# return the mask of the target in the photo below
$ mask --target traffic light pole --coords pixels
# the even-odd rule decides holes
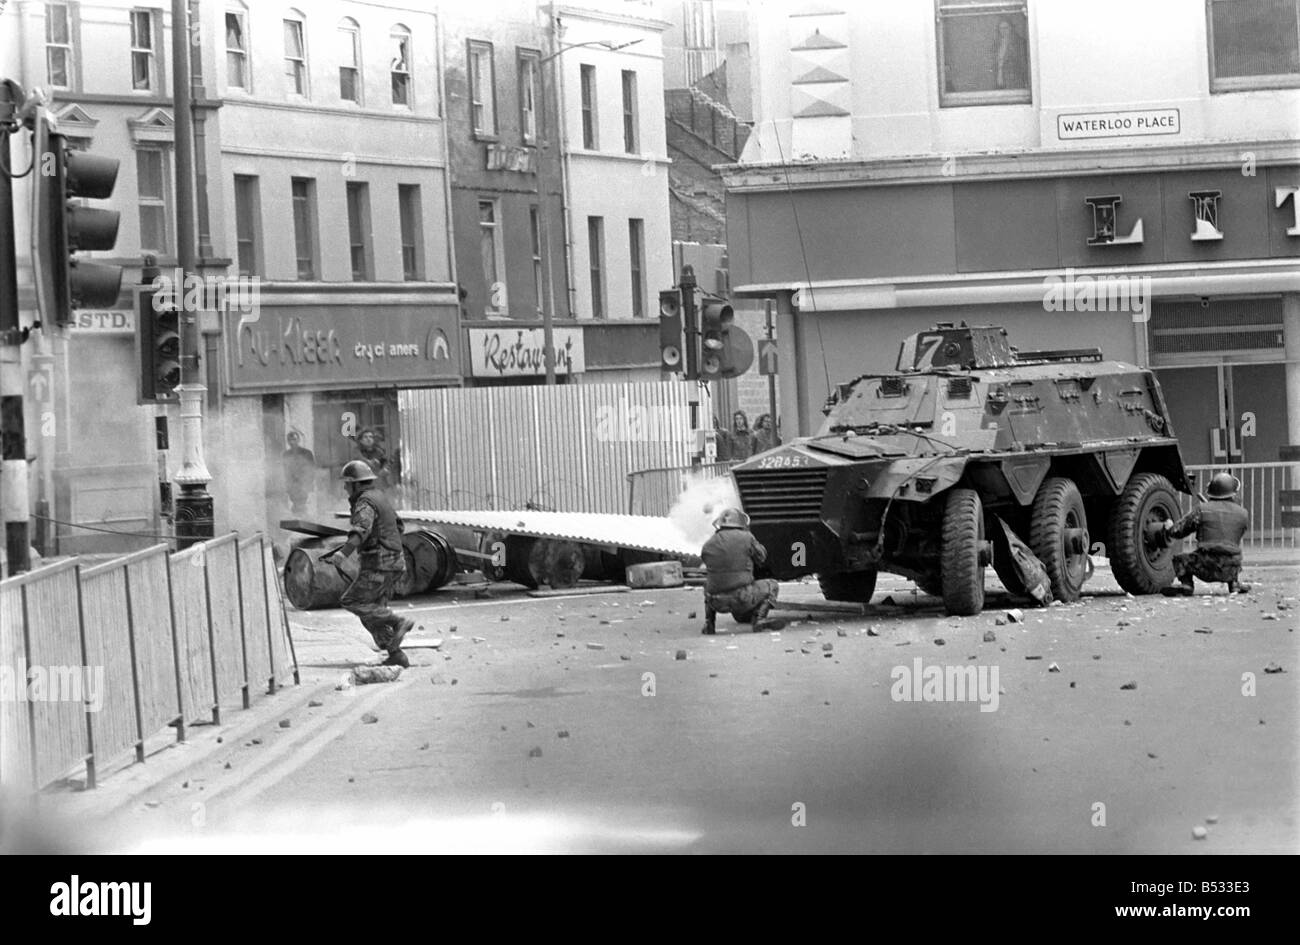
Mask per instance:
[[[683,319],[686,340],[685,349],[685,378],[691,384],[688,398],[690,427],[694,434],[699,437],[700,425],[699,367],[698,322],[695,294],[697,283],[692,265],[683,265],[680,278]],[[692,455],[692,465],[697,466],[702,463],[703,443],[697,443],[697,449]]]
[[[23,340],[19,316],[16,265],[16,229],[13,198],[10,137],[22,125],[16,116],[23,97],[21,88],[8,80],[0,80],[0,238],[0,440],[3,446],[0,461],[0,503],[4,525],[8,575],[30,570],[28,465],[24,415],[21,345]]]
[[[200,370],[200,336],[197,311],[190,311],[181,303],[179,312],[181,382],[177,389],[180,407],[182,464],[174,477],[180,491],[174,498],[177,545],[184,548],[214,535],[214,503],[206,488],[211,478],[204,459],[202,407],[206,390]],[[172,0],[174,121],[176,177],[177,259],[182,280],[196,275],[195,259],[193,122],[191,107],[191,84],[189,13],[188,0]],[[176,287],[178,301],[189,295],[183,282]]]

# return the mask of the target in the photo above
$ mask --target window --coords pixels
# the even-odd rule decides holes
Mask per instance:
[[[478,204],[479,215],[481,260],[484,282],[487,288],[489,311],[499,312],[505,309],[504,287],[500,275],[504,270],[503,246],[499,231],[499,208],[496,200],[480,200]]]
[[[1031,101],[1028,48],[1027,0],[1008,2],[987,2],[983,0],[937,0],[940,77],[940,105],[951,106],[1027,103]]]
[[[1209,0],[1209,21],[1212,92],[1300,86],[1300,4],[1295,0]]]
[[[137,201],[139,209],[140,231],[140,247],[143,252],[165,255],[169,253],[170,247],[166,190],[167,177],[165,156],[162,149],[137,149]]]
[[[227,86],[246,90],[250,87],[247,65],[247,53],[246,22],[244,13],[240,11],[227,11],[225,15]]]
[[[538,206],[532,205],[529,211],[533,280],[537,312],[543,312],[544,285],[543,278],[543,260],[540,210]]]
[[[360,65],[360,48],[359,27],[355,20],[346,17],[338,26],[339,83],[340,99],[360,104],[361,100]]]
[[[711,48],[715,47],[714,28],[714,17],[711,0],[686,0],[684,27],[685,46],[692,48]]]
[[[370,246],[370,211],[367,184],[358,182],[347,182],[346,189],[348,228],[352,277],[354,281],[369,281],[373,279]]]
[[[629,220],[629,238],[632,303],[631,311],[634,318],[645,316],[644,243],[644,220],[634,218]]]
[[[482,137],[494,137],[497,132],[495,112],[495,96],[493,50],[491,44],[474,41],[469,42],[468,72],[471,112],[471,126],[475,135]]]
[[[532,145],[537,141],[539,127],[538,104],[540,99],[539,82],[539,53],[528,50],[519,50],[519,97],[521,113],[521,128],[522,140],[525,145]]]
[[[590,270],[592,313],[593,318],[605,318],[604,267],[604,240],[603,217],[588,217],[589,262]]]
[[[262,276],[259,237],[260,230],[259,183],[256,176],[236,175],[234,181],[236,236],[238,273],[242,276]]]
[[[304,21],[300,18],[287,18],[283,20],[284,38],[284,52],[285,74],[288,80],[288,87],[292,93],[303,96],[308,95],[308,84],[304,35]]]
[[[624,148],[627,153],[638,153],[638,129],[637,88],[636,73],[632,71],[622,71],[623,121]]]
[[[297,276],[299,280],[309,281],[317,279],[317,236],[315,180],[303,178],[294,178],[291,182],[297,268]]]
[[[595,84],[595,67],[585,64],[580,66],[581,106],[583,148],[590,150],[594,150],[598,148],[595,97],[596,93]]]
[[[155,56],[153,12],[146,10],[133,10],[130,14],[132,90],[147,91],[153,89],[157,83],[155,72]]]
[[[47,81],[53,88],[72,89],[74,66],[73,60],[71,15],[68,3],[47,3],[45,23],[46,38]]]
[[[404,279],[408,281],[422,281],[424,277],[422,243],[422,215],[419,185],[399,185],[398,190],[401,244]]]
[[[390,30],[390,47],[392,51],[392,58],[390,63],[391,95],[393,105],[411,106],[411,68],[410,61],[411,35],[409,30],[399,24]]]

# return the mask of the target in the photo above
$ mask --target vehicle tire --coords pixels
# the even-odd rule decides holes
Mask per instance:
[[[819,584],[823,597],[829,601],[868,603],[874,594],[878,571],[873,570],[856,572],[827,572],[817,574]]]
[[[914,582],[919,590],[928,595],[936,597],[943,597],[942,579],[940,574],[935,573],[916,579]]]
[[[1044,480],[1033,501],[1028,545],[1047,571],[1054,600],[1072,602],[1078,600],[1084,582],[1088,575],[1088,553],[1090,546],[1085,509],[1081,494],[1073,481],[1064,477],[1052,477]]]
[[[1121,588],[1132,594],[1153,594],[1174,582],[1172,546],[1147,539],[1147,532],[1153,526],[1166,521],[1176,521],[1180,515],[1177,494],[1167,477],[1154,473],[1147,472],[1133,474],[1111,510],[1108,551],[1112,572]]]
[[[982,562],[984,539],[984,519],[981,500],[973,489],[955,488],[948,492],[943,514],[941,567],[942,593],[946,613],[955,616],[976,615],[983,609],[985,566]]]

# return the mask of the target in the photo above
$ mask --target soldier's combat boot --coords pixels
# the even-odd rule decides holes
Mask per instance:
[[[785,621],[775,618],[767,617],[774,604],[770,601],[764,601],[755,611],[753,617],[753,632],[759,632],[763,630],[773,631],[783,629],[785,625]]]
[[[716,611],[706,603],[705,608],[705,623],[701,633],[704,635],[716,635]]]
[[[1161,589],[1162,595],[1169,597],[1194,596],[1194,586],[1183,583],[1179,583]]]

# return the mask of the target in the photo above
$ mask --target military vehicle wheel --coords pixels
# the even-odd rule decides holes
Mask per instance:
[[[1065,602],[1077,601],[1088,574],[1088,553],[1090,545],[1084,504],[1077,486],[1071,479],[1053,476],[1043,482],[1034,500],[1032,509],[1029,546],[1047,571],[1054,599]]]
[[[1163,522],[1178,519],[1179,509],[1176,492],[1167,477],[1150,472],[1133,474],[1111,511],[1108,553],[1112,571],[1121,588],[1133,594],[1155,594],[1173,582],[1172,547],[1156,537]]]
[[[977,492],[971,489],[955,488],[948,492],[943,515],[941,564],[943,597],[946,613],[958,616],[979,614],[984,604],[984,584],[985,568],[988,558],[984,536],[984,519],[981,501]]]
[[[857,572],[827,572],[818,574],[818,581],[823,597],[829,601],[868,603],[874,594],[877,578],[877,571],[872,570]]]

